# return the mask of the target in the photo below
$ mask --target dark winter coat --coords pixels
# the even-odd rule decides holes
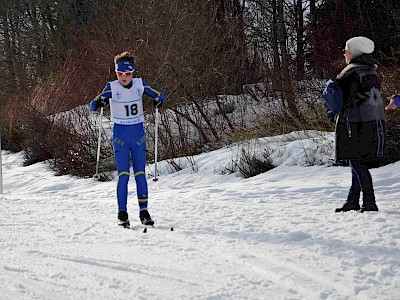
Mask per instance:
[[[337,161],[351,159],[359,159],[368,163],[372,163],[376,164],[384,155],[384,148],[386,140],[386,127],[383,106],[381,96],[381,85],[380,80],[376,72],[376,68],[371,54],[364,54],[354,59],[338,74],[336,79],[329,82],[324,92],[325,103],[328,108],[328,117],[336,116],[336,138],[335,148]]]

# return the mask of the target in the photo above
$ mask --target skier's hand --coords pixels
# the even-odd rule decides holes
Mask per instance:
[[[156,108],[161,108],[163,104],[163,101],[159,98],[154,98],[153,101],[153,106]]]
[[[109,103],[109,99],[111,98],[108,97],[100,96],[100,97],[95,99],[96,108],[103,107],[107,104]]]

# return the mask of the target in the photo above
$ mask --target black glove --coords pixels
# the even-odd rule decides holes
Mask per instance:
[[[99,98],[95,99],[96,108],[103,107],[107,104],[109,103],[109,99],[111,98],[107,97],[100,96]]]
[[[161,99],[159,98],[154,98],[153,101],[153,106],[156,108],[161,108],[163,104]]]

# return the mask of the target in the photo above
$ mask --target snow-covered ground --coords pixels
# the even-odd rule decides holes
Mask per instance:
[[[149,179],[150,211],[157,224],[167,227],[173,226],[175,230],[151,229],[146,232],[124,229],[117,226],[116,182],[98,182],[93,179],[81,179],[68,176],[55,177],[46,162],[26,167],[22,166],[22,154],[11,154],[3,151],[4,194],[0,196],[0,299],[290,299],[400,299],[400,162],[372,170],[379,212],[360,213],[356,212],[334,214],[334,209],[344,203],[350,183],[350,170],[346,167],[329,167],[325,165],[308,167],[300,166],[306,159],[295,158],[283,150],[279,167],[246,180],[237,173],[221,175],[223,169],[230,164],[235,150],[227,148],[194,157],[195,167],[187,163],[179,173],[162,172],[157,183]],[[129,212],[132,224],[138,221],[134,179],[130,180]],[[167,169],[167,164],[160,163],[161,170]],[[296,152],[292,143],[287,149]]]

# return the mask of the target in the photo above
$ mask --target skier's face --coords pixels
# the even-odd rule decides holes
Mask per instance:
[[[124,72],[116,71],[116,75],[118,80],[121,84],[125,86],[129,84],[132,80],[132,76],[133,72]]]

